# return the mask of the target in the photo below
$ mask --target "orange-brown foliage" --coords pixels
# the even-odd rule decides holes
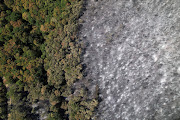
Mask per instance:
[[[10,21],[10,24],[14,27],[20,27],[22,25],[22,21],[20,20],[16,21]]]

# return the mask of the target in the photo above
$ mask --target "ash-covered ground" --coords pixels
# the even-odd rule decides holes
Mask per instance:
[[[172,120],[180,118],[180,0],[97,0],[87,0],[87,9],[81,19],[84,21],[80,34],[81,39],[83,42],[86,49],[85,53],[83,57],[84,62],[87,66],[86,72],[88,72],[87,79],[91,78],[94,84],[98,84],[100,88],[100,96],[102,100],[99,105],[97,113],[98,120]]]

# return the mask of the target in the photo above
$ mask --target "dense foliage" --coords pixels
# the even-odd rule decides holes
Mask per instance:
[[[83,78],[82,71],[82,67],[80,59],[81,51],[81,46],[77,37],[78,27],[79,27],[77,22],[83,7],[83,0],[5,0],[0,2],[0,77],[3,78],[0,82],[0,100],[2,101],[0,107],[0,118],[5,119],[14,120],[37,120],[43,114],[39,114],[34,108],[33,105],[39,101],[48,101],[48,106],[46,109],[48,115],[47,119],[52,120],[70,119],[71,120],[79,120],[91,119],[94,110],[98,103],[96,98],[89,99],[87,96],[87,88],[80,88],[78,93],[74,94],[73,83]],[[9,104],[7,106],[7,100]]]

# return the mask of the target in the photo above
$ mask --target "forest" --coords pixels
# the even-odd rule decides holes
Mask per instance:
[[[84,78],[83,71],[83,67],[81,63],[81,57],[83,48],[79,41],[78,34],[79,25],[78,21],[84,8],[84,0],[1,0],[0,3],[0,119],[5,120],[38,120],[41,118],[48,120],[88,120],[92,118],[98,104],[98,99],[96,94],[93,98],[88,98],[88,88],[84,87],[80,87],[76,93],[73,86],[75,82]],[[41,113],[40,110],[44,110]]]

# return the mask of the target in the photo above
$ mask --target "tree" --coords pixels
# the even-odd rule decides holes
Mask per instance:
[[[11,8],[14,2],[14,0],[4,0],[5,5],[9,8]]]
[[[10,16],[10,18],[12,21],[16,21],[21,18],[21,14],[18,12],[12,12]]]

